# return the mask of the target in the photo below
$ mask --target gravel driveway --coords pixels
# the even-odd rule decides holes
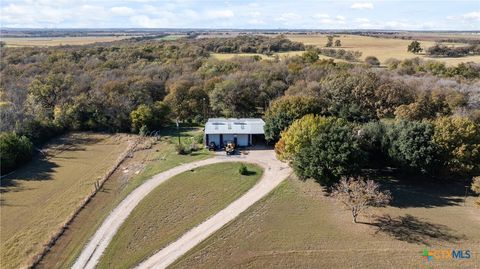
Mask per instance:
[[[181,165],[156,175],[138,187],[123,200],[108,216],[82,251],[72,268],[76,269],[85,268],[95,268],[95,267],[104,251],[121,225],[133,210],[145,196],[162,183],[172,177],[183,172],[202,166],[216,163],[240,161],[257,164],[264,168],[264,172],[260,181],[245,194],[222,210],[196,227],[186,233],[181,237],[140,264],[137,268],[164,268],[233,219],[263,197],[272,190],[290,174],[291,170],[288,165],[277,160],[273,150],[253,150],[241,155],[225,156],[221,154],[209,159]]]

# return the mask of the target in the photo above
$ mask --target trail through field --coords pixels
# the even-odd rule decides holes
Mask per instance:
[[[130,194],[111,212],[83,250],[79,257],[76,261],[72,268],[95,268],[101,256],[120,227],[140,201],[159,185],[172,177],[181,173],[201,166],[224,162],[236,162],[240,161],[257,164],[264,168],[265,170],[261,179],[256,185],[241,197],[219,212],[201,224],[191,230],[174,242],[173,242],[139,265],[138,268],[165,268],[181,256],[232,220],[272,190],[280,183],[291,174],[291,170],[288,165],[277,160],[273,150],[256,150],[244,155],[224,156],[217,156],[213,158],[191,163],[181,165],[156,175],[141,185]]]

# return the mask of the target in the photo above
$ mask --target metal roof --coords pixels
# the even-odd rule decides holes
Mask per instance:
[[[208,134],[264,134],[264,127],[265,123],[262,119],[258,118],[210,118],[205,125],[205,133]]]

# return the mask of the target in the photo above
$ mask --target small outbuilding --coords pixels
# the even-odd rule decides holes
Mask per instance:
[[[264,128],[265,122],[260,118],[210,118],[205,125],[205,131],[204,142],[207,147],[213,141],[217,147],[224,147],[228,141],[233,141],[238,147],[245,147],[254,145],[265,140],[264,135]]]

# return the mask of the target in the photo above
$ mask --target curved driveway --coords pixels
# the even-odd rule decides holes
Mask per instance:
[[[167,246],[139,265],[138,268],[165,268],[196,245],[202,241],[236,217],[272,190],[280,183],[291,173],[291,169],[285,164],[276,159],[273,150],[254,150],[245,155],[225,156],[216,156],[213,158],[181,165],[156,175],[138,187],[123,200],[108,216],[82,251],[72,268],[76,269],[87,268],[95,268],[95,267],[104,251],[121,225],[133,210],[145,196],[162,183],[172,177],[183,172],[202,166],[216,163],[238,161],[258,164],[263,167],[264,171],[261,180],[245,194],[222,210],[199,225],[186,233],[181,237]]]

